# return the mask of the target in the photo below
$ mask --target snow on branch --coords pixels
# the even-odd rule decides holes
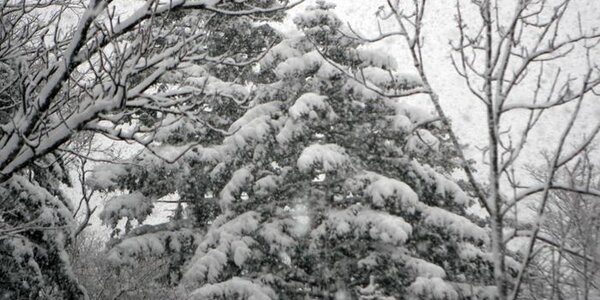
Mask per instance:
[[[329,229],[339,236],[349,235],[355,237],[369,237],[374,240],[378,240],[385,243],[400,245],[404,244],[412,233],[413,227],[402,218],[398,216],[391,215],[385,212],[377,211],[364,208],[358,206],[354,206],[344,210],[334,211],[327,214],[327,221],[314,230],[312,234],[315,238],[326,234],[326,230]]]
[[[230,299],[264,300],[268,300],[277,299],[276,293],[271,288],[240,277],[234,277],[226,281],[205,285],[193,291],[190,295],[189,299],[198,299],[198,300],[215,298]]]
[[[459,300],[459,295],[451,284],[437,277],[428,278],[422,277],[417,277],[417,279],[413,282],[409,288],[409,292],[420,299],[433,300]]]
[[[118,265],[136,265],[137,259],[151,257],[161,257],[169,253],[182,252],[184,247],[189,247],[193,246],[197,239],[196,233],[189,229],[180,229],[176,231],[162,231],[144,234],[124,239],[120,242],[114,245],[109,251],[107,258],[111,263]]]
[[[449,212],[443,209],[436,207],[426,207],[422,210],[425,217],[424,222],[430,225],[435,226],[450,233],[455,234],[461,238],[484,242],[485,243],[489,243],[489,236],[487,231],[473,223],[467,218]]]
[[[104,224],[114,228],[122,218],[126,218],[129,220],[136,220],[140,223],[143,223],[147,216],[151,214],[153,207],[152,201],[139,192],[135,192],[131,194],[125,194],[113,197],[108,202],[104,207],[103,211],[98,215]]]
[[[393,199],[398,199],[401,209],[410,213],[414,213],[419,203],[417,194],[406,184],[398,180],[381,176],[380,178],[373,182],[366,188],[365,193],[371,197],[374,206],[379,207],[383,207],[388,200]]]
[[[297,166],[301,172],[308,172],[317,169],[327,172],[342,170],[349,164],[349,158],[343,148],[335,144],[313,144],[304,149],[297,161]]]

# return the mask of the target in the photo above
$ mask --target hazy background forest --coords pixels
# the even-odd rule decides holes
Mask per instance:
[[[600,299],[599,273],[600,188],[598,142],[600,127],[600,2],[589,0],[342,1],[218,0],[129,1],[9,0],[0,3],[0,299],[589,299]]]

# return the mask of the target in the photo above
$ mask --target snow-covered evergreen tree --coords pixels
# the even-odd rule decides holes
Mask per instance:
[[[35,299],[36,297],[74,299],[83,297],[82,288],[72,272],[66,248],[71,239],[74,221],[72,216],[73,208],[69,198],[60,189],[61,184],[70,184],[70,180],[62,160],[59,156],[49,154],[29,169],[13,176],[0,187],[0,299]]]
[[[110,256],[114,262],[129,263],[138,255],[178,255],[181,278],[175,278],[182,292],[194,299],[328,299],[493,299],[490,253],[485,252],[489,234],[466,212],[471,203],[469,195],[450,177],[459,164],[435,117],[423,109],[410,104],[410,98],[389,97],[409,94],[420,88],[419,80],[410,74],[399,72],[397,63],[389,56],[369,50],[357,40],[344,35],[346,29],[332,11],[333,5],[320,2],[293,20],[305,35],[284,38],[235,85],[228,85],[228,92],[239,91],[238,98],[248,99],[246,112],[220,111],[212,125],[229,127],[224,138],[206,139],[215,133],[213,129],[189,127],[182,123],[165,133],[162,148],[173,149],[182,144],[208,142],[195,146],[173,165],[158,163],[148,157],[142,164],[157,167],[132,175],[110,178],[99,176],[98,187],[128,189],[131,193],[113,199],[102,214],[103,220],[114,227],[121,218],[144,220],[155,199],[175,192],[187,206],[176,211],[172,221],[154,226],[144,225],[131,229],[114,243]],[[211,111],[222,109],[218,104],[204,108]],[[215,93],[216,99],[231,99],[222,93]],[[211,77],[227,80],[212,70]]]

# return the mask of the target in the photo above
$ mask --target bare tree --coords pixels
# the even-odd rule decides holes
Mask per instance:
[[[37,158],[57,149],[71,137],[73,133],[81,130],[101,133],[117,139],[128,140],[148,145],[149,141],[143,133],[149,133],[157,126],[163,125],[160,120],[145,126],[138,125],[127,130],[117,127],[134,117],[137,110],[161,111],[189,118],[197,118],[197,103],[190,105],[190,97],[202,95],[204,91],[201,86],[189,86],[158,93],[154,85],[162,76],[191,63],[215,62],[236,65],[250,62],[235,59],[235,53],[213,58],[205,50],[203,42],[208,34],[202,27],[203,22],[213,14],[240,16],[273,13],[298,5],[275,1],[264,7],[252,6],[251,1],[203,1],[146,1],[127,17],[120,17],[111,1],[92,1],[74,4],[70,1],[44,1],[2,1],[0,14],[3,25],[0,37],[0,62],[5,77],[2,86],[3,116],[0,143],[0,172],[4,181]],[[210,15],[188,19],[196,26],[174,26],[168,17],[178,11],[190,11],[195,9]],[[71,30],[65,30],[62,19],[68,17],[68,11],[77,17],[76,23]],[[187,30],[182,35],[176,30]]]
[[[414,92],[428,95],[460,157],[474,196],[487,212],[491,229],[491,248],[494,259],[494,274],[499,299],[517,299],[537,242],[541,240],[558,245],[559,241],[550,241],[540,236],[540,221],[527,230],[511,230],[512,225],[528,220],[519,220],[517,213],[529,199],[540,199],[535,208],[535,219],[541,218],[546,214],[550,195],[557,190],[587,195],[600,195],[599,191],[588,186],[565,185],[556,180],[556,175],[592,143],[600,130],[600,121],[596,120],[589,131],[582,134],[576,132],[576,122],[581,115],[584,102],[600,96],[595,90],[600,83],[600,71],[594,55],[598,49],[600,34],[593,28],[585,28],[580,18],[575,28],[567,23],[567,13],[576,8],[572,0],[555,1],[543,0],[536,1],[516,0],[509,3],[489,0],[457,1],[455,6],[458,32],[458,39],[451,43],[453,50],[452,63],[456,71],[464,80],[470,92],[481,104],[487,115],[486,123],[488,142],[484,150],[487,181],[476,177],[450,122],[440,103],[443,99],[431,85],[426,70],[427,58],[423,54],[424,45],[423,24],[427,9],[427,0],[400,1],[387,0],[387,5],[380,7],[378,18],[395,20],[398,30],[385,32],[382,28],[376,37],[366,37],[354,30],[347,35],[373,42],[395,36],[403,38],[409,50],[416,70],[423,84],[423,89]],[[529,184],[522,176],[523,172],[518,160],[529,146],[532,132],[547,111],[561,107],[571,108],[567,121],[556,125],[561,131],[558,141],[548,151],[548,162],[543,171],[545,180],[541,183]],[[517,236],[526,236],[528,241],[518,274],[511,276],[506,264],[507,244]],[[571,63],[578,57],[583,59],[579,62],[583,67],[580,74],[563,71],[566,64]],[[522,124],[511,123],[506,116],[518,111],[527,113]]]

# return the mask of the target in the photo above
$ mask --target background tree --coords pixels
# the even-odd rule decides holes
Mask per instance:
[[[599,250],[598,237],[600,224],[598,219],[600,194],[594,195],[585,195],[567,190],[555,190],[550,195],[547,211],[539,236],[544,243],[536,247],[532,261],[532,269],[525,292],[532,299],[594,299],[600,296],[598,283],[599,261]],[[585,151],[571,164],[557,174],[557,179],[561,184],[574,189],[582,187],[590,191],[599,190],[598,172],[592,158],[594,151]],[[533,176],[542,182],[544,174],[532,169]]]

